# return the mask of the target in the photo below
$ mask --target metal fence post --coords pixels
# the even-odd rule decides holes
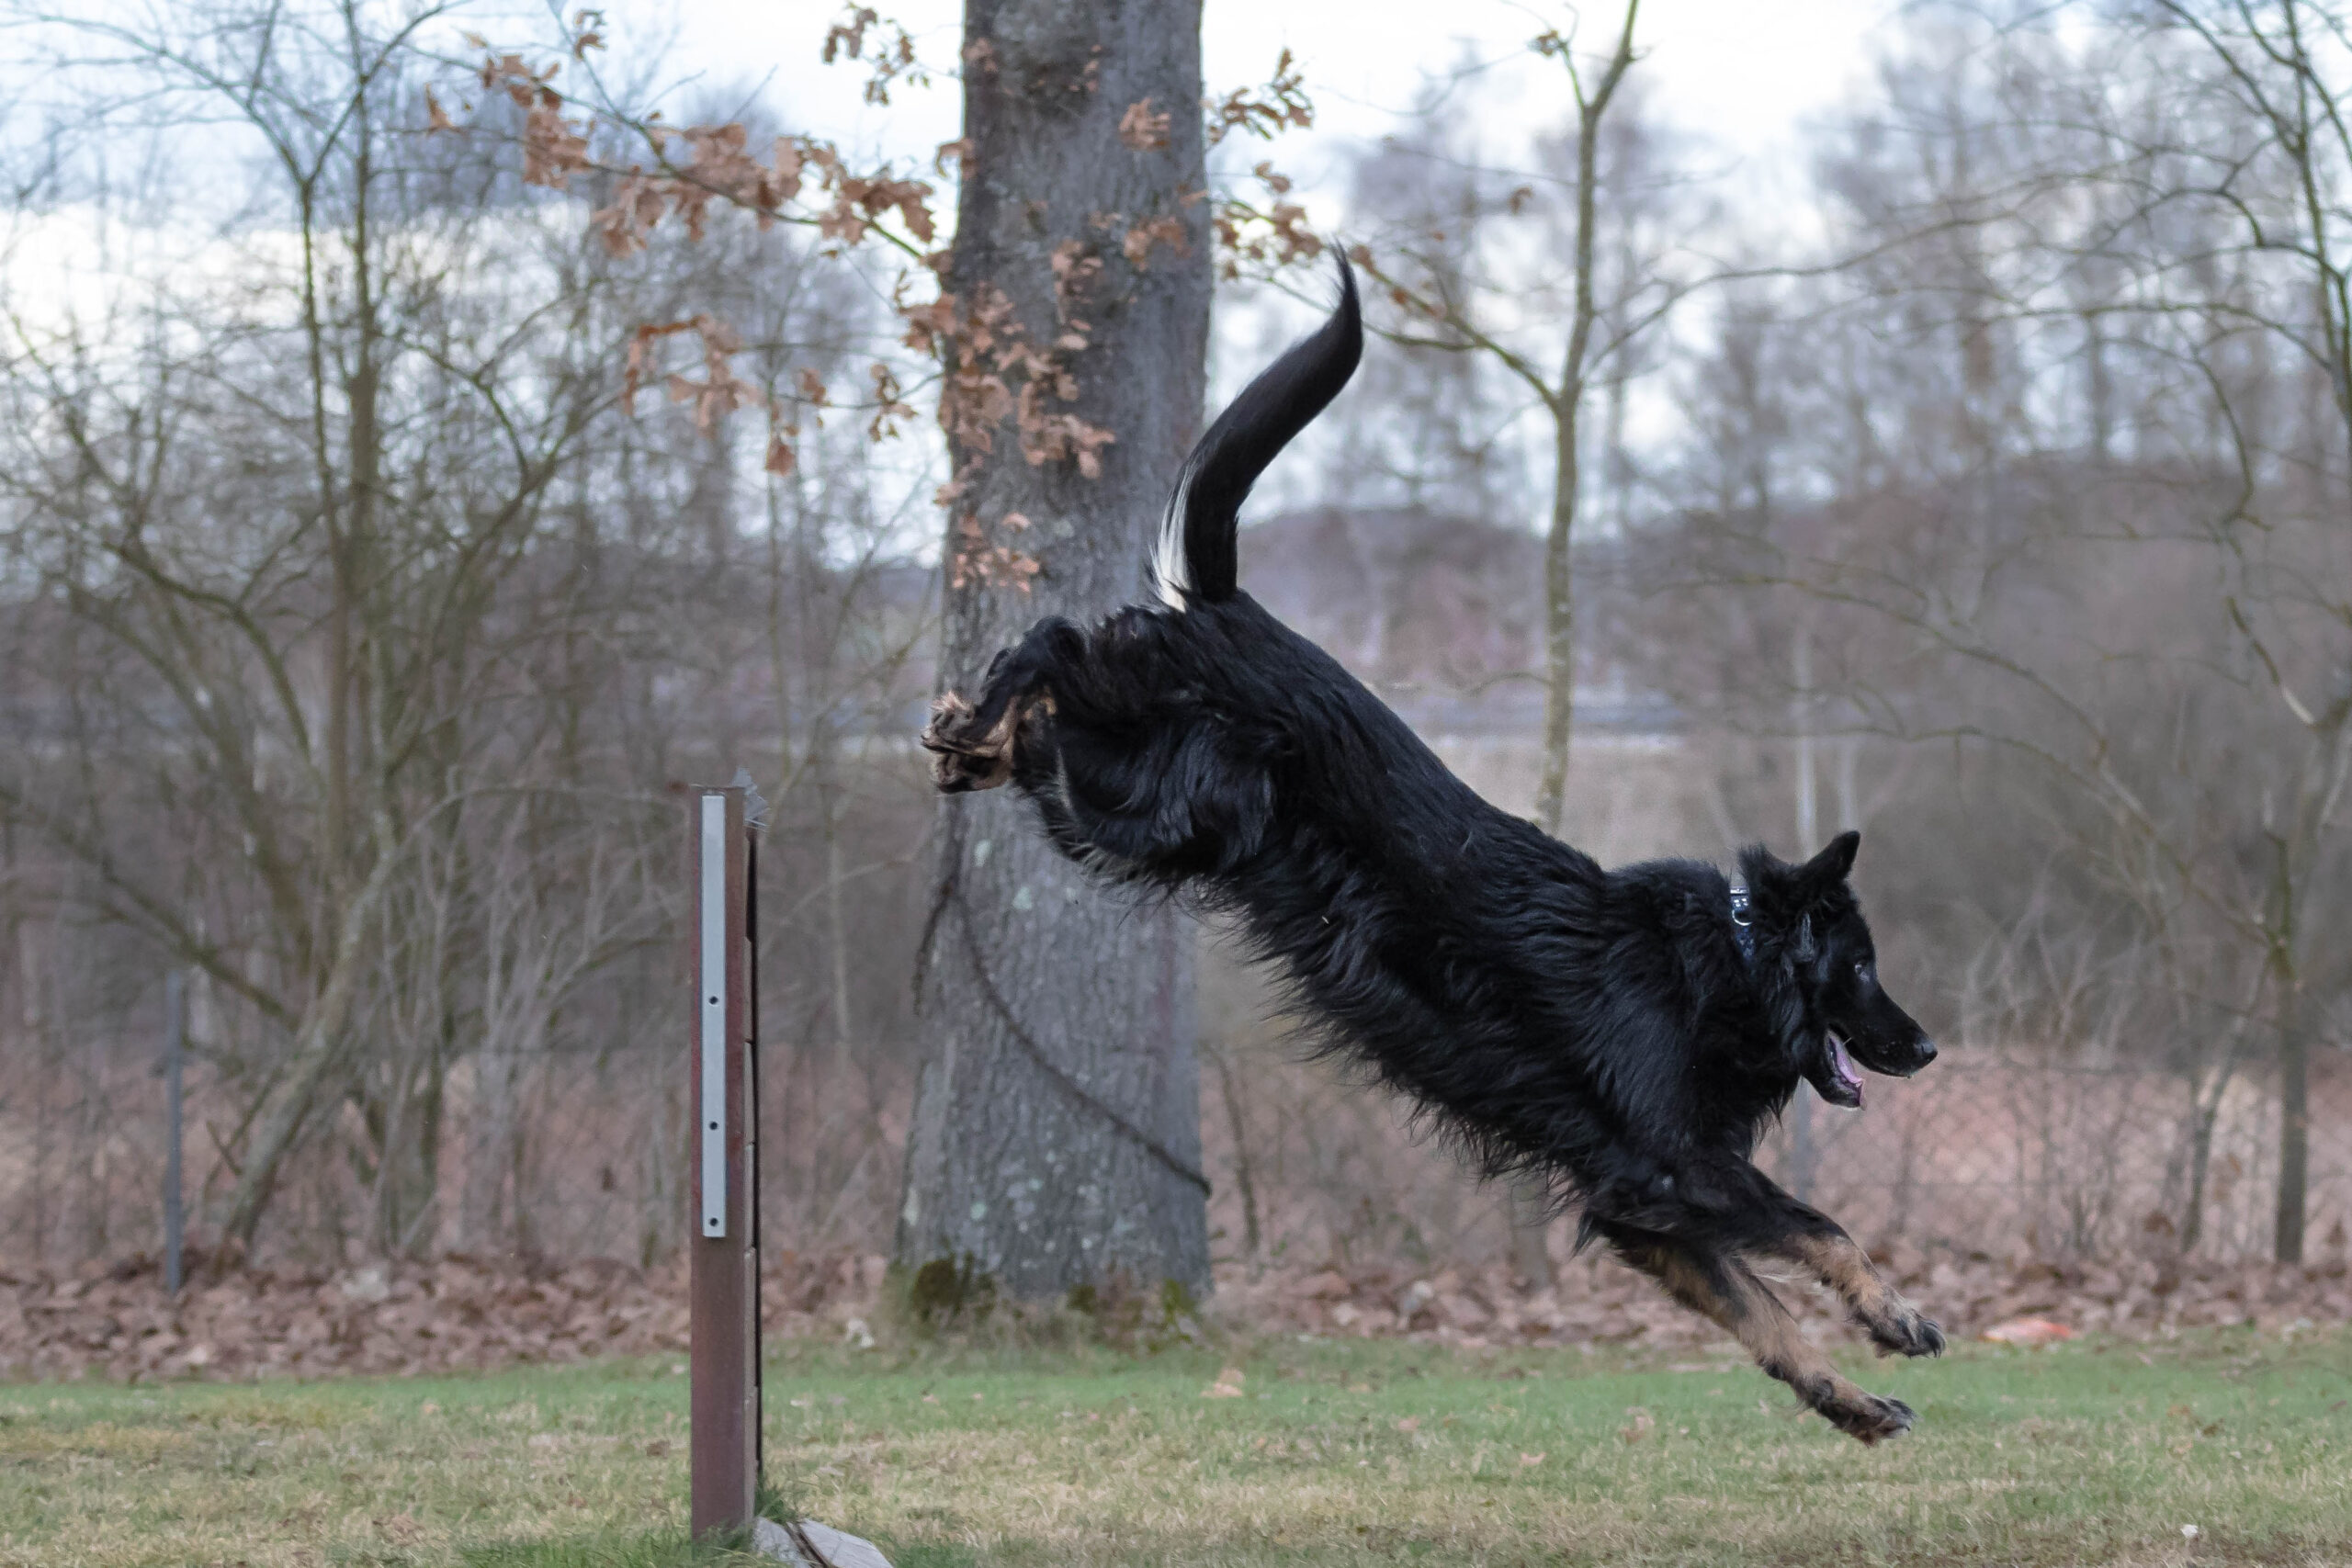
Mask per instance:
[[[762,1412],[759,1332],[756,1161],[756,1021],[752,969],[754,863],[744,788],[697,790],[692,825],[697,995],[689,1068],[696,1110],[693,1190],[695,1223],[690,1247],[690,1529],[695,1537],[748,1528],[753,1517],[760,1475]]]

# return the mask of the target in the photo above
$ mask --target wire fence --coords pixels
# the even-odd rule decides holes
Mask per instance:
[[[1803,1117],[1814,1145],[1808,1159],[1793,1116],[1768,1139],[1761,1161],[1781,1181],[1838,1217],[1859,1235],[1972,1252],[2092,1259],[2160,1248],[2239,1260],[2270,1256],[2278,1206],[2279,1111],[2275,1084],[2245,1075],[2219,1087],[2180,1074],[2131,1066],[2075,1065],[1962,1047],[1912,1081],[1871,1083],[1869,1108],[1859,1115],[1815,1105]],[[2312,1085],[2312,1156],[2304,1203],[2307,1235],[2342,1238],[2352,1211],[2352,1074],[2341,1065]]]
[[[1915,1080],[1871,1079],[1863,1111],[1800,1105],[1768,1134],[1758,1158],[1767,1170],[1865,1240],[2007,1258],[2095,1259],[2163,1253],[2248,1263],[2270,1258],[2278,1203],[2279,1107],[2274,1083],[2243,1071],[2224,1085],[2138,1066],[2074,1064],[1959,1041]],[[624,1048],[545,1052],[504,1064],[470,1056],[447,1075],[435,1129],[435,1188],[408,1249],[661,1263],[685,1240],[688,1136],[681,1050],[657,1028]],[[1507,1205],[1420,1133],[1393,1096],[1345,1085],[1260,1030],[1220,1036],[1204,1040],[1202,1116],[1216,1257],[1221,1261],[1483,1266],[1510,1252]],[[14,1265],[57,1270],[162,1250],[170,1093],[159,1065],[161,1019],[54,1055],[13,1051],[0,1064],[0,1244]],[[910,1077],[899,1054],[772,1042],[764,1056],[763,1208],[770,1247],[802,1255],[889,1251]],[[368,1255],[369,1184],[341,1138],[322,1137],[288,1170],[254,1261],[334,1268]],[[2312,1063],[2305,1234],[2312,1259],[2342,1248],[2352,1220],[2352,1060],[2323,1049]],[[200,1065],[190,1066],[184,1098],[190,1245],[201,1258],[229,1184],[241,1095]],[[482,1076],[509,1071],[492,1128]]]
[[[2278,1108],[2274,1088],[2254,1075],[2214,1089],[2155,1068],[2069,1065],[1957,1044],[1914,1080],[1871,1079],[1859,1112],[1800,1100],[1762,1142],[1758,1165],[1873,1247],[1894,1243],[1972,1256],[2078,1261],[2162,1254],[2245,1263],[2272,1258],[2278,1196]],[[1261,1064],[1228,1085],[1207,1072],[1206,1142],[1219,1193],[1212,1207],[1230,1245],[1257,1233],[1260,1249],[1286,1258],[1477,1264],[1510,1247],[1508,1213],[1490,1191],[1467,1182],[1447,1151],[1418,1137],[1406,1111],[1384,1096],[1339,1089],[1314,1069]],[[2352,1221],[2352,1064],[2334,1060],[2313,1077],[2305,1224],[2307,1257],[2342,1250]]]

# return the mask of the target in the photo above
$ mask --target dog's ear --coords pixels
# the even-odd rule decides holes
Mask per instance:
[[[1857,855],[1860,837],[1858,831],[1849,829],[1838,835],[1825,849],[1804,866],[1800,874],[1801,883],[1809,893],[1818,894],[1847,881]]]

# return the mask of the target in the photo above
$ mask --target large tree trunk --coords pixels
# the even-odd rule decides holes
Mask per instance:
[[[2278,1041],[2279,1069],[2279,1162],[2274,1227],[2274,1259],[2280,1264],[2302,1263],[2308,1177],[2308,1015],[2297,974],[2281,975]]]
[[[1147,542],[1200,418],[1209,299],[1197,0],[969,0],[965,35],[966,156],[950,287],[967,322],[1000,291],[1031,344],[1060,343],[1076,396],[1068,401],[1041,376],[1026,408],[981,436],[949,421],[959,488],[951,504],[942,683],[970,690],[992,656],[1046,614],[1085,619],[1143,596]],[[1023,803],[999,790],[944,801],[918,992],[928,1053],[911,1125],[897,1255],[910,1270],[943,1261],[1006,1296],[1038,1299],[1120,1278],[1148,1290],[1172,1280],[1196,1295],[1208,1284],[1188,927],[1172,911],[1103,894],[1047,846]],[[1035,415],[1070,414],[1114,434],[1091,479],[1071,456],[1034,449]],[[1152,243],[1139,270],[1121,244],[1138,226],[1170,218],[1183,244]],[[1016,568],[981,570],[978,553]],[[1017,396],[1025,378],[1014,367],[1003,373]]]

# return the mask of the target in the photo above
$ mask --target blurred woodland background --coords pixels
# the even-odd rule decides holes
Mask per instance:
[[[771,91],[662,95],[662,62],[604,49],[596,16],[310,0],[43,8],[8,0],[0,38],[43,85],[7,114],[0,270],[0,1258],[35,1270],[155,1252],[164,1154],[164,976],[187,973],[190,1239],[210,1258],[328,1269],[458,1253],[665,1265],[687,1240],[681,783],[751,771],[772,803],[760,911],[766,1247],[804,1256],[893,1252],[912,1265],[908,1143],[938,1024],[922,1015],[943,821],[913,739],[969,604],[1017,623],[1057,592],[1047,529],[962,508],[977,446],[1085,497],[1094,426],[1038,411],[1111,311],[1071,328],[1087,267],[1216,271],[1217,391],[1228,392],[1329,296],[1328,236],[1358,254],[1379,332],[1356,384],[1272,479],[1243,536],[1244,585],[1350,664],[1479,789],[1611,862],[1865,834],[1858,877],[1890,983],[1945,1048],[1917,1081],[1873,1080],[1860,1114],[1800,1101],[1762,1158],[1868,1242],[1955,1257],[2340,1261],[2352,1215],[2352,8],[2312,0],[1905,6],[1865,89],[1809,134],[1801,208],[1765,224],[1709,184],[1710,148],[1657,109],[1634,17],[1602,6],[1532,40],[1556,75],[1555,111],[1504,137],[1457,72],[1311,190],[1283,176],[1281,131],[1313,113],[1289,61],[1261,87],[1207,83],[1205,124],[1167,96],[1106,104],[1105,157],[1196,157],[1209,184],[1058,247],[1046,305],[995,322],[949,262],[958,155],[855,171],[789,121],[796,76],[864,73],[885,99],[1015,67],[1012,18],[935,59],[854,8],[818,60],[775,61]],[[1208,931],[1184,925],[1192,1039],[1154,1126],[1196,1125],[1209,1264],[1228,1283],[1268,1269],[1554,1269],[1567,1238],[1417,1137],[1397,1103],[1302,1061],[1263,985]],[[1027,886],[982,925],[1018,934]]]

